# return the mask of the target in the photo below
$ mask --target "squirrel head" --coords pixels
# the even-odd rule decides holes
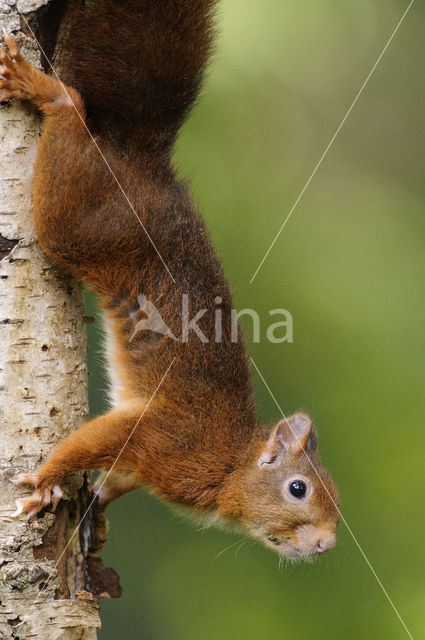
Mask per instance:
[[[238,523],[242,529],[281,555],[291,558],[307,558],[327,551],[335,545],[337,524],[339,519],[339,503],[337,490],[330,476],[321,464],[317,452],[317,436],[311,419],[307,414],[299,412],[281,421],[273,428],[267,441],[257,441],[250,455],[249,463],[234,472],[219,498],[219,513],[224,518]]]

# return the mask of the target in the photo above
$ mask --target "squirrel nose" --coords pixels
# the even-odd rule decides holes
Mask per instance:
[[[335,544],[335,536],[331,536],[327,538],[322,538],[317,541],[316,547],[316,551],[319,555],[326,552],[333,548]]]

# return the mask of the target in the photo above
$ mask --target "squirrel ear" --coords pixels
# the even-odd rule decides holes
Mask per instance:
[[[312,450],[317,448],[317,438],[311,417],[307,414],[302,412],[297,412],[285,420],[281,421],[278,426],[281,426],[281,435],[289,452],[294,456],[304,450]]]
[[[299,412],[281,421],[273,428],[269,438],[258,460],[259,467],[266,465],[276,466],[280,463],[282,455],[288,455],[292,457],[305,450],[311,451],[317,447],[317,440],[316,435],[311,418],[305,413]]]

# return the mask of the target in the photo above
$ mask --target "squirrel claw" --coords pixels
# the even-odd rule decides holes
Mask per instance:
[[[50,503],[50,491],[44,490],[45,491],[37,490],[28,497],[16,499],[16,511],[11,514],[12,518],[21,517],[27,520],[32,516],[37,514],[43,507]]]
[[[12,59],[18,62],[22,60],[22,56],[18,47],[12,35],[7,33],[5,29],[3,29],[3,35],[5,43],[6,44]]]
[[[63,496],[63,492],[59,485],[54,485],[51,491],[51,503],[54,511],[56,507],[60,500]]]
[[[27,520],[33,515],[34,515],[40,510],[41,506],[39,508],[34,504],[34,500],[31,498],[21,498],[16,500],[16,509],[11,515],[12,518],[22,517],[22,519]]]
[[[30,496],[22,498],[16,499],[16,511],[11,514],[11,517],[17,517],[21,516],[27,520],[32,516],[37,514],[42,508],[50,504],[52,504],[53,511],[64,494],[59,485],[50,486],[36,489]],[[37,487],[39,480],[37,473],[22,473],[11,479],[13,483],[19,486],[29,484]]]

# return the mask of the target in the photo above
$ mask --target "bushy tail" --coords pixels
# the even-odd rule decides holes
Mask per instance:
[[[60,41],[59,62],[62,76],[66,82],[79,90],[85,101],[91,126],[97,132],[112,138],[120,145],[135,144],[140,150],[164,152],[172,146],[177,133],[197,95],[210,49],[212,37],[212,16],[215,0],[86,0],[85,6],[71,7]]]

